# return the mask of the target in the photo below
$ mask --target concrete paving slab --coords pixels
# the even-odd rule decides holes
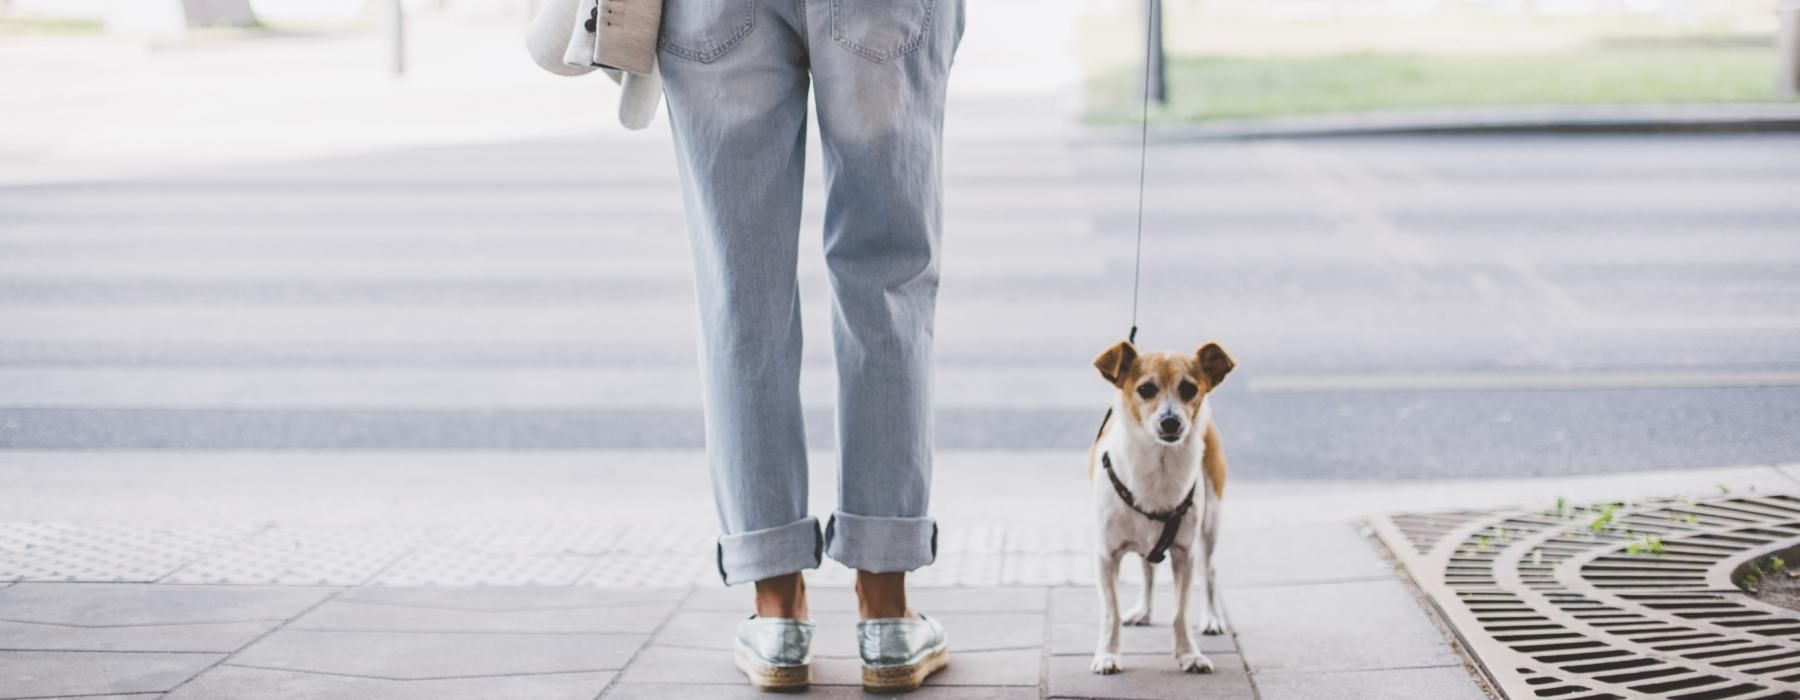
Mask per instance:
[[[1464,666],[1458,665],[1445,667],[1316,673],[1272,671],[1255,673],[1256,686],[1261,700],[1486,700],[1488,696],[1479,687]]]
[[[1120,650],[1122,654],[1171,654],[1173,647],[1173,630],[1167,619],[1149,626],[1127,626],[1122,629]],[[1056,623],[1051,626],[1050,654],[1092,656],[1099,632],[1097,617],[1085,623]],[[1202,635],[1195,632],[1192,638],[1202,653],[1237,653],[1235,638],[1230,635]]]
[[[1393,567],[1380,556],[1371,542],[1359,534],[1359,526],[1345,522],[1304,523],[1286,526],[1252,527],[1231,527],[1231,513],[1227,509],[1215,568],[1221,587],[1226,588],[1368,579],[1379,580],[1394,577]]]
[[[281,624],[279,620],[252,622],[108,627],[94,628],[63,625],[0,621],[0,647],[16,650],[30,650],[170,652],[212,652],[229,653],[239,649]]]
[[[1055,588],[1051,593],[1050,619],[1057,624],[1092,624],[1098,620],[1100,605],[1097,592],[1092,585]],[[1152,623],[1166,626],[1172,620],[1175,606],[1175,590],[1161,576],[1153,592],[1152,609]],[[1138,583],[1122,582],[1119,588],[1120,603],[1122,611],[1128,610],[1137,603],[1140,587]],[[1197,588],[1190,596],[1189,622],[1197,622],[1200,596]],[[1227,596],[1223,592],[1217,597],[1221,607],[1226,607]],[[1228,608],[1224,613],[1229,617],[1230,612]]]
[[[288,629],[353,631],[432,632],[593,633],[651,633],[674,609],[673,603],[655,606],[616,608],[559,609],[513,612],[452,610],[334,601],[321,606],[296,620]]]
[[[162,693],[153,692],[149,693],[132,693],[118,694],[73,696],[79,698],[79,700],[145,700],[160,699],[164,694]]]
[[[1173,658],[1167,655],[1131,655],[1123,657],[1124,671],[1111,675],[1098,675],[1089,671],[1089,658],[1074,656],[1051,656],[1047,684],[1048,696],[1052,698],[1108,698],[1122,700],[1188,700],[1199,697],[1215,700],[1248,700],[1255,697],[1249,676],[1240,657],[1230,654],[1208,654],[1218,670],[1212,674],[1187,674],[1178,669]]]
[[[433,587],[370,587],[348,589],[333,601],[478,612],[519,612],[653,606],[678,603],[687,596],[687,590],[676,588],[625,589],[593,589],[535,586]]]
[[[1433,627],[1415,599],[1397,580],[1236,589],[1229,600],[1229,617],[1243,655],[1251,667],[1261,671],[1340,671],[1454,665],[1462,662],[1450,650],[1443,636]],[[1357,639],[1379,640],[1379,644],[1345,643]]]
[[[270,621],[287,620],[335,593],[339,589],[253,586],[158,586],[137,584],[83,583],[25,583],[0,591],[0,620],[95,627],[110,627]]]
[[[268,669],[235,667],[227,665],[209,671],[165,696],[163,700],[240,700],[244,698],[282,698],[286,700],[337,700],[343,698],[362,700],[441,700],[445,698],[478,698],[500,700],[589,700],[597,696],[616,675],[610,672],[536,674],[502,677],[409,680],[394,680]]]
[[[1092,655],[1098,633],[1099,613],[1098,593],[1091,587],[1067,587],[1052,590],[1050,620],[1051,628],[1050,653],[1060,655]],[[1165,580],[1153,593],[1151,625],[1122,628],[1121,654],[1169,654],[1173,647],[1171,624],[1173,616],[1175,593]],[[1200,635],[1196,633],[1193,639],[1203,653],[1235,653],[1238,649],[1233,635]],[[1130,609],[1137,602],[1138,590],[1135,585],[1121,585],[1120,591],[1122,611]],[[1190,625],[1198,622],[1196,595],[1190,602]],[[1226,597],[1220,596],[1222,606]]]
[[[233,665],[396,679],[422,679],[540,673],[567,673],[617,670],[623,667],[647,636],[633,634],[400,633],[279,630],[232,657]]]
[[[651,633],[669,616],[681,599],[683,591],[676,589],[657,591],[617,591],[547,587],[455,588],[356,588],[296,619],[290,629],[359,631],[438,632],[597,633]]]
[[[689,684],[734,685],[747,684],[746,679],[734,666],[729,652],[720,650],[651,645],[642,648],[621,673],[618,680],[619,684]],[[815,664],[815,680],[820,670]]]
[[[1100,604],[1096,588],[1092,584],[1084,586],[1070,586],[1051,589],[1050,595],[1049,618],[1056,623],[1081,623],[1092,622],[1098,619]],[[1172,616],[1174,601],[1174,591],[1165,583],[1153,590],[1152,609],[1153,617],[1166,621]],[[1129,608],[1137,602],[1140,588],[1138,584],[1121,583],[1118,590],[1121,608]]]
[[[167,691],[222,659],[224,654],[14,651],[0,651],[0,698],[31,698],[132,693],[151,693]]]

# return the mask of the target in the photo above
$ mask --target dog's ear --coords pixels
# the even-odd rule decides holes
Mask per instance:
[[[1134,346],[1128,341],[1122,341],[1109,348],[1098,356],[1093,363],[1103,378],[1116,386],[1127,376],[1136,360],[1138,354]]]
[[[1235,366],[1235,362],[1223,348],[1215,342],[1209,342],[1198,349],[1197,356],[1201,371],[1212,386],[1217,387]]]

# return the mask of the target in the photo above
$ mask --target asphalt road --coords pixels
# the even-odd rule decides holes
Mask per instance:
[[[1216,408],[1238,478],[1336,480],[1567,474],[1800,461],[1800,135],[1586,135],[1342,139],[1154,144],[1147,176],[1140,346],[1185,351],[1217,338],[1240,360]],[[672,156],[660,143],[564,140],[418,149],[122,181],[0,187],[0,450],[394,450],[697,450],[701,443],[691,286]],[[1136,145],[1074,137],[953,132],[947,152],[948,220],[938,334],[939,445],[946,450],[1066,451],[1076,463],[1110,394],[1087,363],[1130,325]],[[822,200],[815,153],[801,263],[812,441],[831,446],[828,290],[817,241]]]

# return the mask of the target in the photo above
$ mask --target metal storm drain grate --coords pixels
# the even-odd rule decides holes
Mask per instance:
[[[1752,561],[1800,545],[1800,496],[1768,496],[1669,501],[1518,512],[1469,512],[1390,516],[1374,522],[1377,530],[1456,631],[1497,689],[1510,698],[1800,698],[1800,613],[1756,600],[1733,584],[1732,573]]]

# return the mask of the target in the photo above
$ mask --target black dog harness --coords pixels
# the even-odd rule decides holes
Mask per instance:
[[[1159,563],[1164,560],[1166,552],[1174,542],[1182,519],[1193,506],[1197,484],[1189,490],[1182,502],[1173,509],[1157,512],[1147,511],[1138,506],[1133,495],[1123,482],[1117,476],[1112,466],[1109,454],[1103,452],[1101,456],[1102,464],[1117,494],[1126,505],[1136,512],[1154,521],[1160,522],[1163,528],[1153,548],[1145,555],[1145,559],[1152,563]]]
[[[1137,505],[1135,498],[1128,488],[1117,476],[1112,466],[1109,453],[1101,452],[1101,461],[1115,491],[1124,503],[1134,511],[1154,521],[1162,523],[1163,529],[1151,551],[1145,555],[1145,559],[1152,563],[1161,563],[1177,535],[1181,520],[1193,505],[1197,484],[1191,488],[1181,503],[1171,510],[1159,512],[1146,511]],[[1103,418],[1096,440],[1103,434],[1113,412],[1109,409]]]

